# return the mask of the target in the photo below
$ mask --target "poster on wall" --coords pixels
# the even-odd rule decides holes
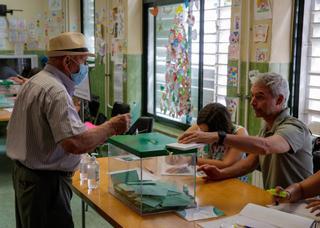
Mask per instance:
[[[267,38],[268,30],[268,24],[258,24],[254,26],[254,42],[266,42]]]
[[[49,10],[52,11],[57,11],[62,10],[62,5],[61,0],[49,0],[48,5]]]
[[[256,62],[267,62],[268,60],[268,48],[258,48],[257,47],[255,56],[256,58]]]
[[[229,58],[231,60],[238,60],[239,58],[239,45],[237,44],[233,44],[229,45],[228,59]]]
[[[239,31],[240,29],[240,17],[241,19],[240,14],[236,13],[238,14],[234,14],[233,25],[233,31]]]
[[[231,115],[231,118],[232,122],[236,122],[236,117],[237,109],[239,102],[239,97],[227,97],[225,98],[226,102],[226,105],[227,109]]]
[[[255,20],[261,20],[268,19],[272,19],[272,12],[271,7],[270,0],[255,0],[254,3],[254,12]]]
[[[236,87],[238,83],[238,67],[233,66],[229,66],[228,69],[228,86]]]

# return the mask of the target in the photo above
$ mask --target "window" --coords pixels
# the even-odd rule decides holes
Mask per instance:
[[[82,0],[82,30],[83,34],[87,37],[89,51],[92,53],[95,53],[95,44],[94,31],[95,33],[94,26],[94,0]]]
[[[314,0],[310,1],[305,1],[304,17],[303,28],[303,34],[301,52],[301,63],[300,94],[301,94],[299,102],[299,118],[308,124],[308,123],[316,121],[316,122],[320,122],[320,58],[320,0]]]
[[[189,124],[195,121],[199,109],[203,106],[211,102],[218,102],[224,104],[227,91],[228,52],[231,18],[231,0],[206,0],[204,1],[192,1],[187,8],[184,2],[169,3],[161,5],[161,1],[155,1],[160,5],[149,4],[144,7],[147,24],[146,41],[146,52],[145,61],[147,64],[145,73],[146,77],[147,86],[146,90],[147,104],[146,112],[160,119],[169,120],[175,123],[182,124]],[[195,2],[199,2],[198,6]],[[202,19],[203,23],[199,23]]]

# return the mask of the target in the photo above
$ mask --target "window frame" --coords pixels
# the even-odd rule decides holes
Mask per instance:
[[[84,10],[85,6],[84,2],[88,0],[82,0],[80,1],[80,5],[81,25],[81,33],[83,33],[87,38],[88,36],[89,35],[85,33],[85,23],[83,22],[87,21],[84,17]],[[95,0],[91,0],[93,1],[93,16],[92,14],[93,20],[93,36],[94,40],[93,45],[93,53],[95,53],[95,35],[96,31],[95,20]],[[90,57],[89,59],[91,60],[95,58]]]
[[[185,130],[191,125],[172,120],[156,115],[156,98],[155,94],[156,88],[155,78],[156,64],[154,64],[153,73],[154,80],[153,81],[153,114],[148,112],[148,90],[145,85],[148,85],[148,43],[149,23],[148,18],[149,14],[148,9],[155,6],[162,6],[172,4],[182,4],[185,2],[181,0],[143,0],[143,43],[142,70],[142,114],[147,116],[151,116],[158,122]],[[199,39],[199,63],[203,63],[198,65],[198,104],[197,109],[200,110],[203,106],[203,92],[204,66],[203,62],[204,58],[204,29],[205,11],[204,9],[205,5],[205,1],[199,1],[199,9],[200,13],[199,22],[199,31],[198,35]],[[217,89],[219,85],[217,80],[215,80],[214,89],[215,89],[214,100],[218,101],[218,97],[224,96],[219,94]],[[156,45],[153,45],[153,58],[156,59]],[[156,29],[156,20],[154,20],[153,29]],[[214,54],[219,58],[219,50]],[[153,38],[153,43],[156,43],[156,35]],[[215,73],[218,74],[214,77],[218,78],[219,76],[218,72]],[[231,26],[228,32],[232,31]],[[228,88],[228,84],[225,84],[226,88]],[[217,48],[219,48],[219,44],[217,44]],[[227,89],[225,97],[227,97]],[[224,6],[219,8],[226,7]],[[232,8],[232,4],[230,7]],[[229,63],[229,57],[228,60]],[[227,65],[228,68],[228,62]]]

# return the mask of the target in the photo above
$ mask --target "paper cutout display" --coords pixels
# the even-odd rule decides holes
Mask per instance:
[[[169,31],[168,43],[166,47],[167,51],[165,79],[165,85],[160,86],[161,95],[160,104],[160,108],[161,112],[174,118],[179,118],[186,117],[186,123],[188,123],[192,120],[191,113],[192,109],[191,102],[191,74],[189,58],[189,42],[187,38],[187,34],[185,30],[184,21],[183,6],[179,5],[176,9],[176,13],[173,25]]]
[[[158,10],[159,12],[158,7],[154,6],[156,7],[154,7],[150,9],[150,13],[154,16],[157,16],[158,14]]]
[[[235,86],[233,87],[237,86],[238,78],[238,68],[233,66],[229,66],[228,69],[228,86]]]
[[[268,24],[258,24],[254,26],[254,42],[266,42],[268,31]]]

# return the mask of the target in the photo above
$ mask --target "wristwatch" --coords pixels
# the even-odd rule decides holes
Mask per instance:
[[[224,143],[225,138],[226,136],[226,132],[222,131],[218,131],[218,145],[223,145]]]

